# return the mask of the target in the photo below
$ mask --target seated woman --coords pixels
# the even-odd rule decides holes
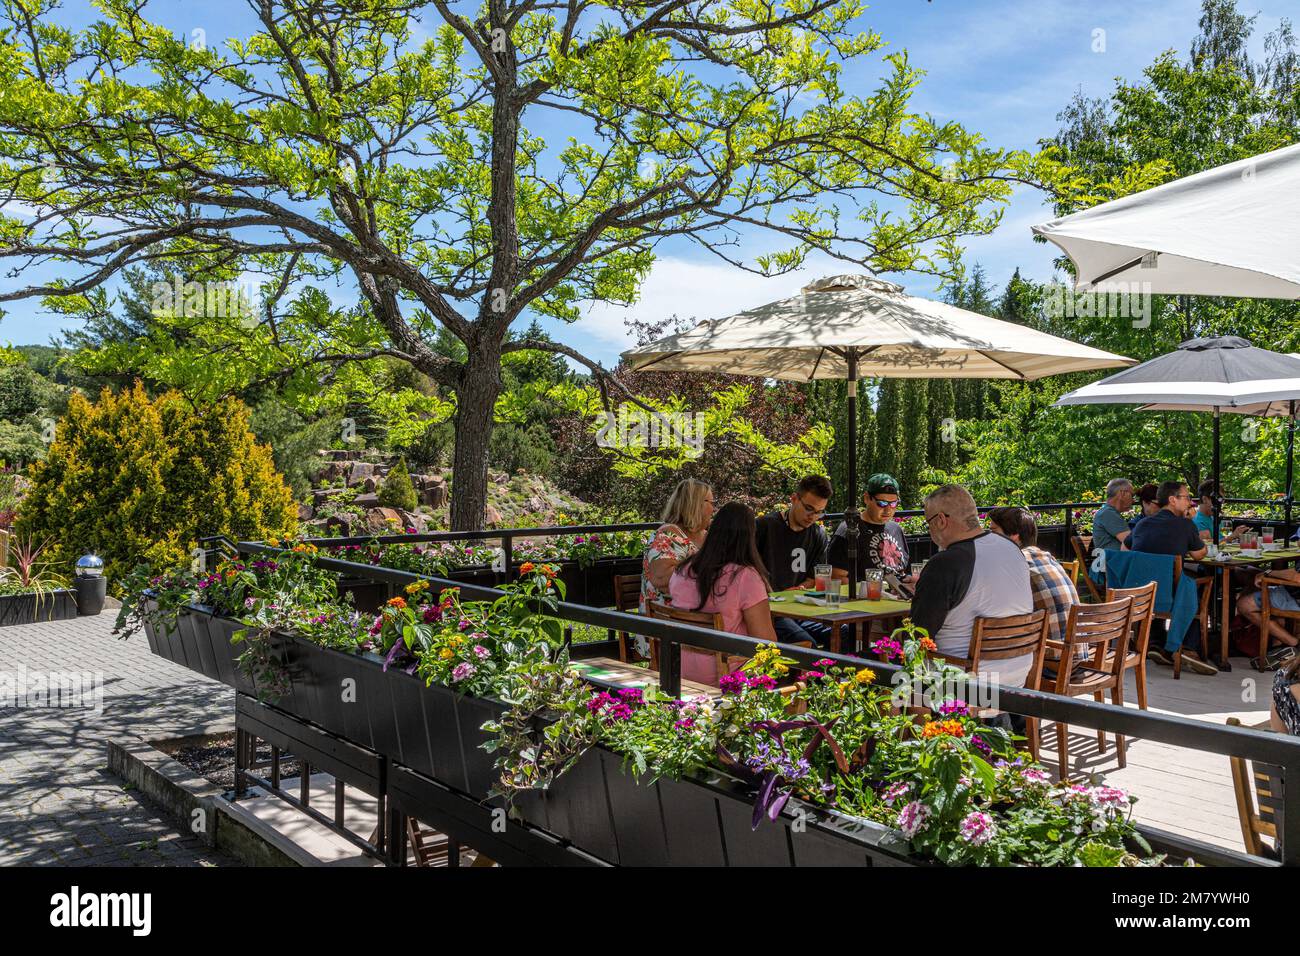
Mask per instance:
[[[714,509],[714,494],[709,484],[693,479],[684,479],[674,488],[661,517],[663,523],[652,535],[643,554],[640,611],[645,614],[648,602],[672,604],[668,589],[669,580],[677,566],[688,557],[697,552],[704,541]]]
[[[1300,697],[1297,693],[1297,684],[1300,680],[1300,656],[1275,673],[1272,690],[1272,699],[1270,711],[1270,725],[1273,730],[1293,735],[1300,735]]]
[[[670,577],[669,590],[673,606],[680,609],[720,614],[725,631],[768,641],[777,641],[768,601],[769,586],[767,574],[756,545],[755,519],[752,511],[743,504],[734,501],[717,512],[702,548],[682,562]],[[682,648],[682,677],[703,683],[717,684],[716,655]]]

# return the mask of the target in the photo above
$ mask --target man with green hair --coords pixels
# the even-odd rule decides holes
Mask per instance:
[[[868,479],[863,498],[864,508],[859,526],[858,565],[861,570],[879,569],[902,576],[908,573],[909,552],[903,529],[894,517],[901,502],[898,481],[888,474],[876,473]],[[836,580],[848,580],[849,573],[847,523],[841,522],[833,532],[829,550],[829,562],[834,566]]]

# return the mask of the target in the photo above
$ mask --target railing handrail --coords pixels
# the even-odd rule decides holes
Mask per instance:
[[[1209,723],[1176,715],[1126,708],[1020,688],[1005,688],[990,682],[998,695],[998,709],[1142,738],[1282,766],[1297,772],[1291,779],[1300,779],[1300,737]],[[681,644],[750,657],[758,647],[771,642],[694,625],[564,601],[558,602],[556,618],[657,638],[679,649]],[[399,586],[425,580],[435,592],[454,587],[471,600],[494,600],[502,596],[500,589],[316,555],[312,559],[320,567]],[[898,665],[777,642],[782,654],[806,666],[824,658],[855,667],[868,667],[891,675],[901,669]],[[241,553],[280,553],[284,550],[255,542],[239,542]],[[1207,745],[1199,747],[1188,744],[1189,735]],[[677,696],[679,687],[664,690]]]

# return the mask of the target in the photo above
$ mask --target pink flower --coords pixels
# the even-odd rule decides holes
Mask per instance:
[[[473,626],[473,622],[468,619],[462,618],[458,623],[458,629],[462,631],[467,630]]]
[[[473,648],[473,653],[480,659],[485,659],[490,656],[489,650],[481,645],[475,645]]]
[[[900,781],[888,787],[882,796],[883,801],[888,805],[892,806],[895,801],[907,795],[910,791],[910,784]]]
[[[462,662],[453,669],[452,678],[453,682],[459,682],[466,679],[471,676],[476,672],[476,668],[472,663],[466,662]]]
[[[1092,789],[1089,795],[1092,802],[1101,808],[1109,810],[1127,810],[1130,804],[1129,798],[1125,791],[1115,788],[1099,786]]]
[[[912,801],[902,808],[898,816],[898,826],[907,838],[911,839],[924,828],[932,814],[931,809],[919,801]]]
[[[985,813],[974,811],[967,815],[960,826],[960,835],[962,839],[974,846],[984,845],[992,839],[996,833],[996,828],[991,817]]]

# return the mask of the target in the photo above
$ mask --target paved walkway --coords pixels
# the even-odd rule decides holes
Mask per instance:
[[[220,723],[233,724],[233,690],[152,655],[143,633],[123,642],[110,634],[117,611],[107,609],[99,616],[0,629],[0,865],[190,866],[231,865],[235,862],[182,832],[106,770],[108,741],[200,734]],[[80,707],[14,706],[3,697],[24,670],[29,689],[51,672],[85,672],[102,677],[102,710],[96,710],[93,698]]]

